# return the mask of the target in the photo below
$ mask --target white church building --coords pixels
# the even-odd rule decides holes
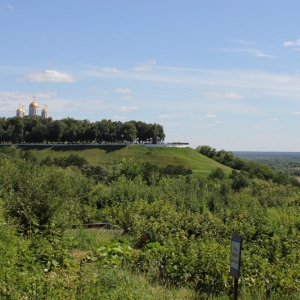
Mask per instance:
[[[25,115],[26,113],[22,105],[22,109],[20,104],[19,107],[16,112],[16,116],[19,117],[35,117],[39,116],[39,106],[37,102],[35,100],[35,95],[33,98],[33,102],[30,103],[29,108],[29,114],[27,115]],[[44,118],[49,118],[50,115],[48,110],[47,107],[48,106],[45,106],[41,113],[41,117]]]

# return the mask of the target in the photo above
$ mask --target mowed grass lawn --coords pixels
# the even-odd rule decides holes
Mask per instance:
[[[86,159],[89,163],[96,164],[101,164],[108,165],[120,162],[123,159],[127,159],[132,158],[137,161],[144,162],[148,161],[162,167],[169,165],[183,165],[184,167],[192,169],[195,175],[201,175],[206,177],[212,170],[218,167],[222,168],[227,175],[231,172],[231,168],[222,165],[204,156],[192,148],[178,148],[148,147],[137,145],[81,145],[59,146],[43,147],[31,145],[22,147],[25,150],[31,150],[39,162],[49,156],[53,159],[56,157],[68,156],[72,154],[76,154]]]

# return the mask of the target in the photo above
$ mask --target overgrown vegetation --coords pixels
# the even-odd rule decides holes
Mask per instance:
[[[240,290],[242,299],[264,299],[265,280],[270,279],[272,299],[298,299],[300,292],[299,288],[300,272],[299,260],[300,208],[299,187],[256,176],[250,176],[248,171],[233,171],[229,177],[224,175],[223,168],[213,170],[208,177],[197,177],[183,166],[160,167],[150,163],[127,159],[110,166],[93,166],[86,163],[82,164],[76,155],[65,160],[75,163],[61,166],[55,162],[39,164],[30,153],[25,158],[8,151],[0,160],[0,297],[10,299],[36,298],[41,299],[197,299],[210,295],[211,299],[230,299],[233,287],[233,280],[228,274],[231,232],[243,235],[243,245]],[[106,219],[124,229],[124,235],[112,230],[104,232],[95,230],[72,229],[72,225],[87,222],[99,222]],[[141,238],[144,231],[152,231],[151,240]]]

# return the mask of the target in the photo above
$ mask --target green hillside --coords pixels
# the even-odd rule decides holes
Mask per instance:
[[[162,167],[169,165],[183,165],[184,167],[192,169],[195,175],[199,174],[200,175],[206,176],[214,169],[218,167],[222,168],[227,175],[231,172],[230,168],[222,165],[211,159],[210,159],[191,148],[153,148],[137,145],[71,145],[69,146],[25,145],[20,147],[24,150],[31,150],[35,157],[40,161],[48,156],[54,159],[55,157],[68,156],[71,154],[77,154],[85,158],[89,163],[100,164],[108,164],[117,163],[126,158],[133,158],[139,161],[148,161]]]

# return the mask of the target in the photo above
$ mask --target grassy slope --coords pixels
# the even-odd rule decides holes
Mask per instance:
[[[150,148],[137,145],[121,146],[79,146],[74,145],[67,147],[30,147],[39,161],[49,156],[52,158],[63,156],[68,156],[71,154],[77,154],[85,158],[88,162],[93,163],[108,164],[120,162],[123,159],[133,158],[139,161],[148,161],[156,164],[162,167],[164,167],[170,164],[175,165],[182,165],[193,170],[194,174],[206,176],[214,169],[218,167],[222,168],[226,174],[230,173],[231,169],[216,162],[204,156],[191,148]],[[29,146],[24,149],[28,150]]]

